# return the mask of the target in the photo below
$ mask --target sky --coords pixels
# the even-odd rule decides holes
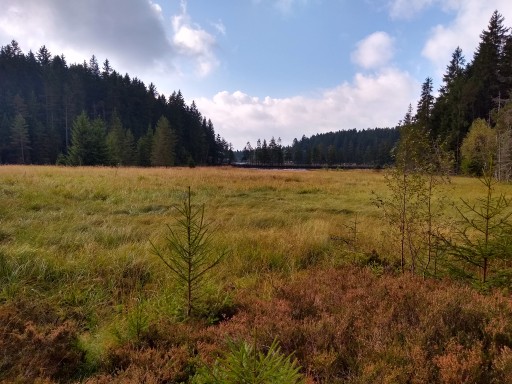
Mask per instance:
[[[291,144],[294,138],[332,131],[396,126],[405,114],[409,104],[416,105],[422,84],[427,77],[433,77],[435,90],[441,86],[442,76],[456,47],[461,46],[466,61],[470,61],[493,12],[497,10],[505,17],[505,26],[512,26],[512,1],[508,0],[0,0],[0,46],[16,39],[24,53],[37,50],[44,44],[53,55],[65,55],[68,64],[87,62],[94,53],[100,63],[107,59],[116,71],[155,85],[159,93],[167,96],[180,89],[188,104],[194,101],[203,116],[212,120],[216,131],[237,149],[242,149],[248,141],[255,147],[257,139],[281,138],[283,145]]]

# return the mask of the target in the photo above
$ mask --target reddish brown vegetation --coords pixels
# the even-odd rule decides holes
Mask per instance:
[[[231,320],[211,329],[212,341],[229,338],[252,338],[256,332],[258,343],[268,345],[275,337],[279,340],[285,353],[294,352],[306,374],[317,382],[353,382],[414,383],[437,382],[450,383],[473,382],[507,382],[512,372],[511,350],[512,342],[512,307],[510,301],[499,295],[483,296],[468,288],[457,286],[448,282],[428,281],[409,276],[376,276],[364,269],[346,268],[340,270],[319,270],[306,272],[289,283],[283,283],[272,300],[262,300],[253,295],[241,299],[244,309]]]
[[[41,304],[35,305],[22,301],[15,306],[11,304],[5,304],[0,307],[0,381],[5,382],[49,382],[53,379],[61,381],[67,381],[75,377],[81,365],[83,354],[76,347],[76,339],[78,331],[76,324],[71,321],[61,321],[52,309]]]
[[[512,382],[512,306],[509,299],[500,294],[481,295],[472,289],[446,281],[423,280],[414,276],[376,275],[366,268],[345,267],[338,269],[322,269],[305,271],[288,280],[273,281],[274,291],[270,298],[262,299],[263,293],[253,290],[241,290],[234,299],[239,312],[217,325],[208,326],[203,323],[173,323],[165,319],[153,324],[138,343],[121,345],[110,351],[97,373],[88,379],[87,383],[128,382],[162,383],[186,381],[194,372],[199,362],[210,363],[226,348],[228,340],[244,339],[263,348],[277,339],[284,354],[294,353],[310,382],[327,383],[474,383],[478,382],[493,383]],[[84,357],[72,347],[77,330],[71,322],[60,323],[45,311],[23,306],[2,305],[1,316],[1,341],[3,380],[14,379],[30,382],[36,377],[63,382],[73,381]]]

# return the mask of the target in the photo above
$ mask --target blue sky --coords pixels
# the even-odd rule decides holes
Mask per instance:
[[[436,89],[455,48],[459,45],[469,62],[493,11],[497,9],[505,18],[505,24],[512,27],[512,1],[507,0],[46,0],[0,0],[3,10],[0,16],[0,46],[16,38],[24,52],[37,50],[44,43],[53,54],[64,54],[69,63],[82,62],[95,54],[101,63],[107,58],[116,70],[155,84],[159,92],[168,96],[175,90],[181,89],[188,103],[194,100],[202,114],[213,121],[216,130],[239,150],[249,141],[254,145],[258,138],[281,137],[284,144],[290,144],[292,139],[328,131],[395,126],[405,113],[409,103],[416,104],[422,83],[428,75],[433,78]]]

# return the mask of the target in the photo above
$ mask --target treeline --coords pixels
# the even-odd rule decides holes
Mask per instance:
[[[435,153],[443,158],[443,167],[448,166],[451,172],[462,172],[479,175],[491,162],[499,179],[512,180],[512,30],[505,26],[503,16],[496,10],[492,15],[487,28],[480,34],[480,41],[471,61],[467,63],[460,46],[455,49],[447,66],[439,92],[435,96],[433,81],[429,76],[422,85],[420,99],[415,110],[411,104],[404,118],[396,128],[342,131],[315,135],[310,138],[303,137],[287,147],[259,141],[254,149],[249,142],[242,153],[242,160],[262,164],[278,162],[301,164],[337,164],[344,163],[373,165],[378,166],[397,162],[398,152],[406,147],[409,168],[415,168],[412,158]]]
[[[58,162],[88,165],[135,165],[139,166],[162,165],[220,164],[228,161],[232,156],[231,146],[214,131],[213,123],[201,115],[194,102],[186,104],[180,90],[167,97],[158,93],[154,84],[145,85],[142,81],[127,74],[122,75],[112,68],[107,58],[101,68],[94,54],[88,62],[68,65],[64,56],[53,56],[44,45],[35,54],[31,51],[24,55],[16,40],[0,48],[0,163],[37,164],[54,164]]]
[[[354,129],[342,131],[325,133],[314,135],[310,138],[302,137],[301,140],[294,139],[293,143],[289,149],[292,161],[298,164],[361,164],[379,166],[392,163],[391,151],[398,141],[399,135],[398,131],[394,128],[377,128],[373,129],[359,130]]]
[[[451,157],[453,171],[479,174],[492,161],[499,169],[505,167],[505,159],[512,164],[510,160],[512,152],[511,125],[512,119],[512,36],[510,27],[504,26],[504,17],[496,10],[491,17],[487,29],[481,33],[479,45],[473,55],[472,61],[467,63],[460,46],[456,48],[448,65],[437,98],[433,93],[433,83],[431,78],[427,78],[422,86],[420,99],[414,115],[411,106],[400,125],[401,141],[407,142],[411,147],[420,143],[420,148],[416,148],[416,152],[431,153],[437,151],[442,151]],[[414,148],[409,148],[410,153],[415,152]]]
[[[373,129],[359,130],[354,129],[313,135],[308,139],[304,134],[300,140],[295,138],[291,146],[282,146],[280,138],[276,141],[272,136],[269,142],[258,140],[255,148],[248,142],[242,153],[241,160],[252,164],[275,165],[285,164],[304,165],[320,165],[353,164],[373,166],[383,166],[393,162],[392,151],[399,138],[399,131],[395,128],[377,128]]]

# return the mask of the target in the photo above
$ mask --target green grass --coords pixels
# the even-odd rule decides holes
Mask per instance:
[[[0,170],[0,218],[2,222],[0,234],[0,250],[12,260],[32,258],[61,270],[83,269],[82,274],[95,276],[94,265],[115,265],[117,260],[132,256],[153,266],[154,260],[147,248],[149,240],[158,241],[165,231],[165,225],[173,221],[173,206],[180,203],[187,186],[191,186],[196,204],[206,203],[206,214],[216,227],[219,248],[229,247],[232,253],[229,277],[240,276],[267,268],[289,271],[298,267],[295,262],[309,253],[326,253],[332,261],[343,254],[332,238],[346,238],[357,216],[357,237],[362,252],[374,250],[392,257],[383,245],[388,239],[381,212],[372,202],[372,192],[384,197],[387,193],[382,173],[369,171],[269,171],[202,168],[154,169],[77,168],[3,166]],[[471,200],[478,196],[480,186],[477,180],[466,178],[454,178],[449,185],[442,186],[449,202],[456,202],[461,197]],[[454,216],[455,212],[448,202],[445,214]],[[65,272],[63,279],[77,272]],[[500,186],[505,193],[510,186]],[[154,274],[161,275],[158,267]]]
[[[206,215],[216,229],[215,248],[229,250],[229,254],[219,267],[213,290],[219,303],[227,297],[223,290],[257,287],[263,292],[271,292],[274,286],[261,276],[279,276],[292,277],[299,271],[319,266],[327,267],[356,262],[373,251],[383,258],[394,260],[396,256],[382,213],[372,202],[373,192],[383,197],[387,194],[383,172],[372,171],[269,171],[223,168],[171,168],[167,169],[42,167],[2,166],[0,170],[0,304],[4,306],[26,300],[50,306],[62,321],[70,319],[77,323],[80,349],[86,352],[89,367],[97,366],[112,346],[133,338],[133,321],[139,312],[134,300],[142,295],[146,322],[167,317],[178,319],[176,283],[158,259],[151,252],[150,241],[161,245],[167,224],[172,223],[176,213],[174,206],[182,203],[187,187],[191,187],[194,204],[205,204]],[[475,200],[483,190],[477,179],[457,177],[440,189],[447,200],[445,217],[455,216],[452,205],[461,199]],[[512,185],[499,185],[499,191],[512,196]],[[357,244],[351,244],[354,222],[357,222]]]

